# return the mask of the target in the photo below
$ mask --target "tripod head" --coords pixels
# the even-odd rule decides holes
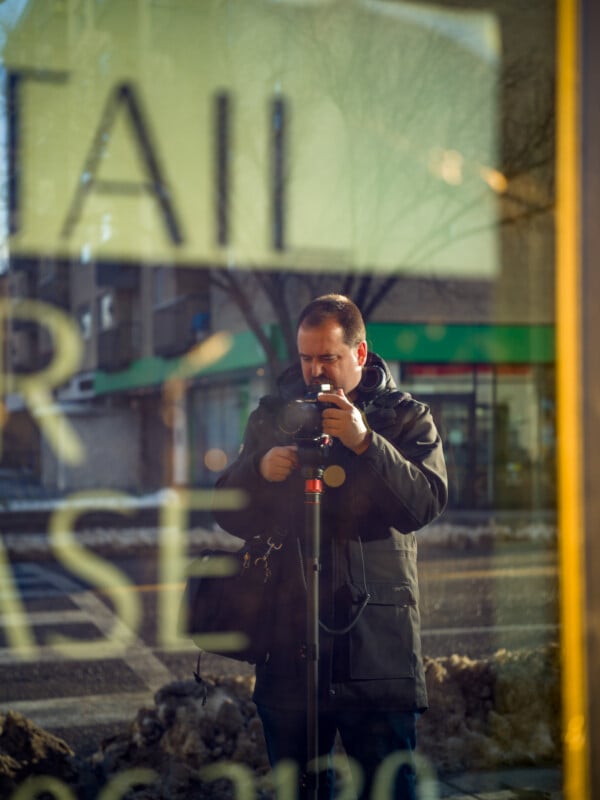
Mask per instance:
[[[319,436],[308,439],[296,439],[296,443],[298,448],[298,457],[303,477],[309,479],[322,477],[333,442],[332,438],[328,435],[324,434],[320,434]]]

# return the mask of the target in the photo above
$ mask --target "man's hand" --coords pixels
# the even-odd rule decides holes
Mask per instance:
[[[270,482],[280,482],[285,480],[298,466],[297,445],[279,446],[271,448],[262,458],[260,462],[260,473],[263,478]]]
[[[368,448],[371,438],[371,434],[361,413],[344,394],[343,390],[339,389],[336,393],[319,393],[318,398],[320,402],[332,404],[336,408],[325,408],[322,415],[323,432],[339,439],[347,448],[360,455]]]

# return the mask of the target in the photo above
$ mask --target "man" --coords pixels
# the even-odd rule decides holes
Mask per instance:
[[[368,352],[364,322],[358,308],[343,295],[326,295],[311,302],[300,314],[297,332],[299,362],[280,376],[277,394],[265,397],[250,417],[239,457],[219,478],[218,487],[245,489],[249,503],[243,510],[217,512],[216,519],[226,530],[245,539],[258,535],[273,535],[284,545],[273,557],[274,585],[269,624],[271,647],[265,662],[257,665],[254,697],[263,725],[271,764],[290,758],[300,765],[302,788],[307,785],[307,641],[306,540],[302,464],[305,445],[287,432],[286,415],[292,401],[303,396],[312,383],[332,385],[320,395],[322,432],[332,438],[324,476],[325,486],[321,503],[320,626],[318,673],[319,748],[322,755],[332,752],[337,731],[348,756],[360,763],[363,780],[361,798],[368,798],[380,763],[391,753],[414,751],[417,715],[428,706],[421,655],[415,532],[439,515],[447,502],[447,483],[442,444],[428,408],[396,388],[387,366],[377,355]],[[392,797],[403,800],[415,798],[414,772],[408,763],[399,768]]]

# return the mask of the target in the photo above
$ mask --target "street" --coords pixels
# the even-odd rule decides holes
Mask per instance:
[[[422,614],[424,654],[435,658],[455,654],[484,659],[500,649],[514,650],[522,648],[535,648],[558,640],[558,597],[556,552],[545,547],[531,547],[527,545],[498,547],[488,553],[468,551],[420,558],[421,610]]]
[[[152,703],[153,692],[171,681],[192,678],[197,652],[192,643],[183,642],[176,648],[165,648],[160,632],[161,596],[165,593],[158,580],[159,566],[156,550],[147,549],[110,558],[110,565],[127,579],[122,594],[135,596],[141,611],[138,628],[126,631],[127,645],[118,651],[110,650],[117,634],[123,634],[123,622],[115,612],[115,599],[86,584],[51,557],[29,562],[21,558],[7,561],[0,575],[0,593],[4,597],[0,618],[0,713],[11,709],[22,712],[36,723],[65,737],[74,748],[93,751],[102,738],[119,730],[134,718],[139,708]],[[426,657],[461,655],[474,659],[485,658],[500,649],[514,650],[535,648],[558,640],[556,554],[546,547],[515,543],[486,552],[482,548],[457,552],[444,548],[420,554],[421,607],[423,626],[423,650]],[[205,674],[251,674],[252,667],[230,660],[207,655],[202,657]],[[22,604],[26,625],[6,600],[12,594]]]

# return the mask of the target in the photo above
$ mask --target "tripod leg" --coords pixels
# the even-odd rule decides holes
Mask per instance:
[[[320,499],[322,491],[322,483],[319,477],[312,476],[307,478],[305,485],[305,511],[306,533],[309,550],[308,554],[307,595],[307,748],[308,764],[319,757],[319,715],[318,702],[319,680],[319,582],[320,560]],[[308,797],[319,797],[319,772],[314,772],[314,781],[310,781]]]

